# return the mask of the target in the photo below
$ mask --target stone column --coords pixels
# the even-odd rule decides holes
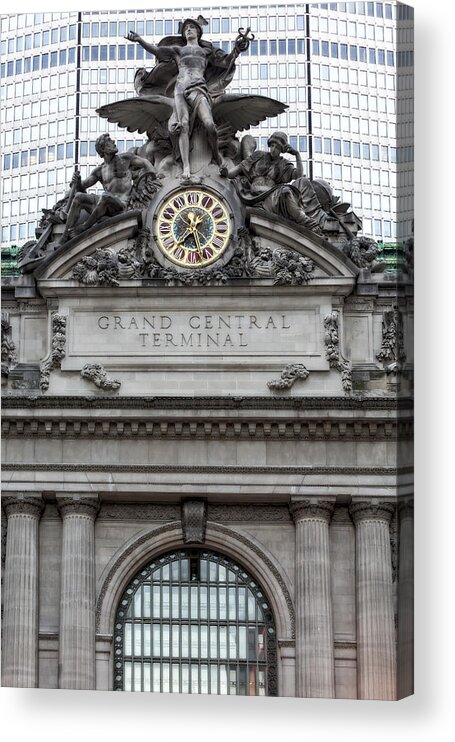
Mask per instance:
[[[334,651],[330,578],[329,525],[334,508],[334,501],[302,500],[292,502],[290,508],[296,527],[296,569],[295,573],[296,595],[296,695],[302,697],[312,697],[331,698],[335,696],[334,677]]]
[[[73,496],[56,498],[63,523],[60,618],[59,669],[59,687],[71,689],[95,689],[95,570],[94,547],[94,523],[99,507],[98,497]]]
[[[3,497],[2,502],[7,518],[7,533],[3,596],[4,608],[2,638],[3,642],[2,661],[2,682],[3,686],[22,687],[37,687],[38,683],[38,537],[39,521],[44,505],[40,496],[17,495]]]
[[[353,503],[350,509],[356,528],[356,579],[357,635],[358,695],[359,699],[396,700],[396,681],[395,636],[392,585],[392,569],[389,525],[396,506],[389,502],[379,502],[363,501]]]
[[[398,698],[403,698],[413,693],[414,689],[414,532],[414,515],[413,498],[400,499],[398,504],[399,534],[398,585],[398,624],[397,669],[397,692]]]

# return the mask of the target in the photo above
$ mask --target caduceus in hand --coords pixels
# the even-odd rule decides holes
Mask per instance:
[[[178,71],[174,89],[174,96],[176,120],[173,131],[179,135],[179,148],[183,166],[182,179],[189,179],[191,175],[189,158],[190,146],[190,132],[195,119],[199,119],[206,131],[215,162],[221,167],[223,162],[218,145],[217,131],[212,112],[212,101],[207,88],[206,72],[209,65],[216,62],[217,66],[230,71],[240,53],[247,50],[250,42],[249,28],[245,34],[240,28],[231,54],[218,54],[212,45],[201,45],[202,28],[207,22],[200,15],[197,20],[187,19],[179,26],[184,45],[157,45],[148,43],[132,30],[126,38],[130,41],[138,43],[147,51],[151,53],[159,59],[166,56],[175,61]]]

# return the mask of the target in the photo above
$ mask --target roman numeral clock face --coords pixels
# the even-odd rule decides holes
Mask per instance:
[[[169,260],[184,268],[200,268],[216,261],[224,252],[229,242],[231,231],[231,220],[225,204],[217,197],[204,189],[184,189],[166,199],[158,210],[155,229],[155,236],[160,249]]]

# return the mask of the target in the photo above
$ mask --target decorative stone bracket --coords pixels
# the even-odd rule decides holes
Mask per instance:
[[[343,389],[347,392],[352,391],[352,368],[350,362],[343,358],[340,351],[339,336],[339,311],[333,311],[324,318],[325,335],[324,340],[326,348],[326,357],[329,362],[330,367],[340,371]]]
[[[56,368],[61,368],[61,363],[65,356],[66,334],[66,330],[67,318],[55,313],[52,318],[52,332],[51,351],[47,358],[40,363],[40,387],[42,391],[46,391],[49,387],[49,380],[51,371]]]
[[[291,388],[297,380],[301,379],[303,381],[307,379],[310,373],[306,367],[302,364],[288,364],[283,370],[280,378],[267,382],[267,385],[270,389],[279,391]]]
[[[207,519],[207,503],[203,500],[186,500],[182,502],[181,513],[182,530],[184,543],[188,544],[193,543],[204,543]]]

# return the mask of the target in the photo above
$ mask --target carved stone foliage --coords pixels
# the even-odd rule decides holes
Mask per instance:
[[[97,249],[93,256],[87,256],[81,259],[73,268],[72,277],[81,283],[88,286],[119,286],[119,275],[118,258],[115,252],[110,249]]]
[[[347,392],[352,391],[352,368],[349,362],[342,358],[339,343],[339,312],[333,311],[324,318],[325,335],[324,340],[326,348],[326,357],[329,362],[330,367],[339,371],[341,375],[343,389]]]
[[[363,236],[359,237],[355,237],[343,246],[343,251],[352,261],[355,265],[361,269],[367,269],[373,272],[382,272],[386,266],[386,263],[377,259],[379,250],[377,242],[370,238]]]
[[[267,382],[268,387],[273,390],[282,390],[291,388],[298,379],[304,380],[308,377],[310,372],[307,369],[303,364],[288,364],[283,370],[280,378]]]
[[[406,354],[404,348],[403,319],[400,311],[396,307],[391,310],[384,312],[382,324],[382,341],[381,348],[376,357],[381,362],[382,362],[387,373],[400,373],[406,360]]]
[[[134,244],[123,248],[117,253],[110,249],[98,249],[93,256],[85,256],[73,268],[73,278],[87,286],[118,286],[121,279],[139,279],[143,278],[163,281],[167,285],[205,285],[210,284],[221,285],[233,280],[249,278],[272,278],[275,285],[296,285],[307,284],[314,276],[314,262],[290,249],[262,247],[260,240],[252,236],[246,227],[240,227],[237,234],[237,240],[231,257],[226,264],[185,271],[179,270],[171,265],[163,266],[156,260],[150,229],[144,227],[139,231]]]
[[[52,318],[52,334],[51,351],[49,355],[40,365],[40,387],[42,391],[46,391],[49,386],[49,380],[51,371],[56,368],[60,368],[62,361],[65,356],[66,330],[67,318],[58,314],[54,314]]]
[[[200,500],[187,500],[182,502],[181,511],[181,517],[183,537],[184,543],[204,543],[207,520],[207,505],[206,501]]]
[[[265,278],[272,278],[275,285],[299,285],[308,283],[314,276],[314,263],[308,258],[302,256],[292,250],[281,248],[272,248],[261,245],[260,241],[251,237],[245,228],[242,232],[242,239],[247,257],[249,272],[252,277]]]
[[[97,497],[75,496],[77,497],[61,497],[57,499],[57,506],[62,518],[73,515],[77,515],[86,516],[90,518],[95,519],[99,510],[100,504]]]
[[[388,523],[390,523],[395,511],[395,504],[387,501],[358,501],[354,502],[350,505],[349,510],[355,524],[356,524],[362,521],[377,520],[384,520]]]
[[[2,505],[8,517],[15,515],[26,515],[38,518],[40,517],[44,509],[44,502],[40,497],[25,495],[12,495],[2,497]]]
[[[290,507],[290,511],[294,521],[297,523],[303,520],[314,519],[323,520],[328,523],[330,522],[335,508],[335,501],[323,500],[302,499],[297,501],[291,502]]]
[[[2,378],[9,375],[10,368],[16,364],[17,357],[16,356],[16,348],[14,343],[11,338],[11,328],[9,314],[6,312],[1,312],[1,372]]]
[[[93,363],[86,363],[81,371],[81,377],[94,383],[99,388],[109,391],[119,389],[121,382],[115,379],[111,379],[102,365]]]

